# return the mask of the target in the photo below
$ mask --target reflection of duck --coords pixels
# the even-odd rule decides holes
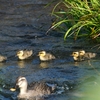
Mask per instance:
[[[41,61],[46,61],[50,60],[55,59],[55,56],[49,53],[46,53],[46,51],[40,51],[38,55]]]
[[[0,55],[0,62],[3,62],[7,60],[7,57],[5,56]]]
[[[24,68],[26,64],[25,61],[22,60],[17,62],[19,67],[22,68]]]
[[[54,90],[55,88],[55,86],[50,86],[44,82],[40,83],[38,83],[40,82],[36,83],[30,85],[30,89],[27,88],[28,84],[28,83],[25,77],[21,77],[21,76],[17,79],[16,83],[16,87],[17,85],[20,89],[20,92],[18,96],[19,99],[23,99],[21,98],[25,99],[23,98],[27,99],[35,97],[40,97],[51,94]],[[13,91],[15,91],[15,89],[10,89]]]
[[[17,55],[19,59],[23,60],[28,58],[32,56],[33,52],[32,50],[21,50],[17,52]]]
[[[47,62],[41,62],[40,65],[41,68],[47,68],[49,65],[49,63]]]
[[[73,52],[72,55],[75,61],[80,61],[90,59],[95,57],[96,55],[96,53],[89,52],[85,52],[85,50],[79,50],[81,51]]]

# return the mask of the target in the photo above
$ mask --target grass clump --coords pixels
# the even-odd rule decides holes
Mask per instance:
[[[51,28],[49,30],[53,29],[57,29],[61,31],[65,34],[64,36],[64,40],[66,40],[66,38],[71,36],[72,37],[76,40],[78,38],[85,37],[87,39],[93,40],[97,42],[100,42],[100,1],[98,0],[62,0],[56,4],[52,11],[52,16],[53,14],[56,18],[56,19],[53,24]]]

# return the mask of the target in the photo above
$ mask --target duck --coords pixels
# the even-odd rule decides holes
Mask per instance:
[[[50,53],[48,53],[45,51],[40,51],[38,54],[39,57],[41,61],[47,61],[51,60],[56,59],[56,57]]]
[[[16,57],[17,55],[19,59],[22,60],[27,59],[32,56],[33,52],[32,50],[19,50],[16,55]]]
[[[70,55],[73,56],[74,61],[78,61],[79,59],[79,52],[74,52]]]
[[[0,55],[0,62],[3,62],[7,60],[7,57],[2,55]]]
[[[42,97],[47,95],[51,95],[49,94],[53,93],[54,89],[55,91],[56,86],[51,86],[45,83],[46,82],[41,82],[31,83],[29,86],[27,80],[25,77],[21,76],[20,75],[17,79],[15,89],[13,88],[10,89],[11,91],[15,91],[17,86],[20,90],[20,92],[17,97],[19,99],[28,99],[36,97]]]
[[[96,53],[88,52],[87,52],[84,50],[80,50],[78,51],[72,53],[72,54],[74,61],[81,61],[90,59],[96,57]]]
[[[95,53],[89,52],[85,52],[85,50],[80,50],[79,52],[79,56],[80,55],[82,59],[90,59],[96,57],[97,54]]]

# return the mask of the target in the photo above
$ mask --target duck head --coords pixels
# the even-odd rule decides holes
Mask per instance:
[[[46,51],[40,51],[38,55],[38,56],[42,56],[42,57],[46,55]]]
[[[74,60],[78,60],[79,54],[79,52],[73,52],[71,56],[73,56]]]
[[[27,81],[25,77],[20,76],[20,78],[19,76],[16,82],[16,87],[19,87],[20,89],[20,94],[23,94],[27,92],[27,85],[28,85]]]
[[[23,55],[24,54],[23,50],[21,50],[17,52],[17,55],[18,57]]]
[[[86,50],[80,50],[79,53],[80,56],[84,56],[86,52],[84,51]]]

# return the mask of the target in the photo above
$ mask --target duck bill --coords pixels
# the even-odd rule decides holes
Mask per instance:
[[[10,88],[10,92],[11,90],[13,92],[17,90],[14,88]]]

